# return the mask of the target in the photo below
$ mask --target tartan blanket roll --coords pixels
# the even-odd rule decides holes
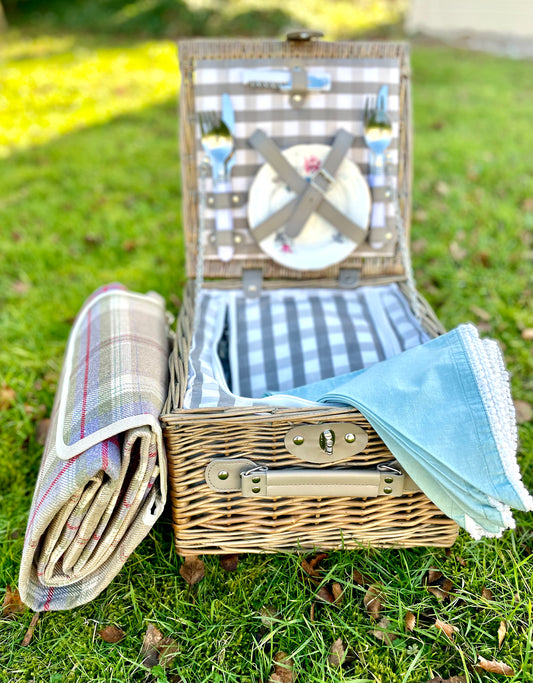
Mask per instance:
[[[144,295],[128,291],[122,285],[112,284],[97,290],[83,306],[70,333],[28,521],[19,576],[19,592],[24,602],[35,611],[69,609],[85,603],[97,596],[118,573],[130,554],[147,534],[163,510],[167,493],[166,460],[161,430],[158,418],[166,396],[168,383],[168,330],[164,300],[155,293]]]

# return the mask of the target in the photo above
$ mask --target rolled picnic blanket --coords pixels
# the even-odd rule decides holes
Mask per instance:
[[[145,295],[130,292],[121,285],[113,284],[97,290],[82,307],[70,334],[28,522],[19,574],[19,592],[24,602],[35,611],[69,609],[85,603],[97,596],[113,579],[163,511],[167,493],[166,462],[162,434],[158,418],[167,393],[168,379],[168,329],[163,298],[153,292]]]

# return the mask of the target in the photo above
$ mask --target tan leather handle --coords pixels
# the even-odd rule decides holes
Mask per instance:
[[[220,492],[240,490],[244,497],[303,497],[320,498],[341,497],[364,498],[382,496],[398,496],[419,490],[409,477],[395,465],[383,464],[374,469],[338,468],[291,468],[273,469],[263,466],[258,466],[250,460],[220,460],[212,460],[206,469],[206,481],[211,488]]]

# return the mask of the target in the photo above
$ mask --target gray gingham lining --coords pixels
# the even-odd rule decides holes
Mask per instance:
[[[205,290],[201,293],[199,325],[192,342],[189,364],[188,381],[183,408],[261,405],[270,401],[262,396],[268,391],[287,391],[298,386],[367,367],[424,342],[429,339],[410,311],[408,303],[396,284],[376,287],[362,287],[355,290],[337,291],[322,289],[283,289],[263,292],[258,299],[247,299],[241,291]],[[231,386],[229,386],[218,351],[219,342],[228,323]]]
[[[344,59],[310,58],[299,60],[311,73],[328,72],[332,77],[332,87],[329,92],[309,93],[302,107],[296,109],[291,107],[288,94],[265,89],[252,88],[242,83],[242,69],[287,68],[287,62],[279,59],[259,60],[198,60],[196,64],[195,83],[195,111],[220,111],[222,93],[229,93],[235,112],[235,165],[232,171],[232,192],[247,194],[253,180],[263,161],[259,154],[248,145],[247,140],[258,127],[266,132],[282,150],[296,144],[331,144],[335,134],[341,127],[354,134],[355,139],[347,158],[357,164],[369,182],[369,151],[364,142],[363,133],[363,117],[365,98],[376,96],[381,85],[389,85],[388,108],[393,127],[393,139],[387,153],[391,184],[397,185],[399,118],[399,99],[400,65],[397,59]],[[385,250],[393,248],[394,240],[386,240],[385,234],[394,233],[394,204],[384,198],[383,193],[376,193],[373,198],[375,207],[371,218],[376,240],[386,242]],[[247,208],[245,204],[233,209],[234,229],[240,232],[243,239],[242,247],[256,245],[248,229]],[[214,210],[206,207],[205,256],[216,254],[209,237],[215,229]],[[197,127],[197,159],[199,166],[204,156]],[[212,190],[210,177],[207,181],[207,192]],[[239,249],[234,258],[239,258]]]

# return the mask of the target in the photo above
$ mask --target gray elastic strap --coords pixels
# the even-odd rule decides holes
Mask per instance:
[[[320,169],[315,175],[304,191],[299,200],[296,208],[285,227],[285,234],[289,237],[294,238],[299,234],[310,216],[318,207],[330,185],[340,165],[352,144],[354,136],[342,129],[337,132],[333,144]]]
[[[283,155],[274,142],[262,130],[257,129],[249,139],[250,145],[262,155],[266,162],[270,164],[283,181],[287,183],[291,190],[300,195],[308,188],[308,183],[299,174]],[[365,230],[351,220],[335,208],[328,200],[321,196],[321,200],[315,211],[328,221],[341,233],[348,238],[356,242],[361,242],[365,236]],[[286,224],[289,217],[295,209],[300,199],[296,198],[253,228],[252,231],[258,243],[278,230]]]

